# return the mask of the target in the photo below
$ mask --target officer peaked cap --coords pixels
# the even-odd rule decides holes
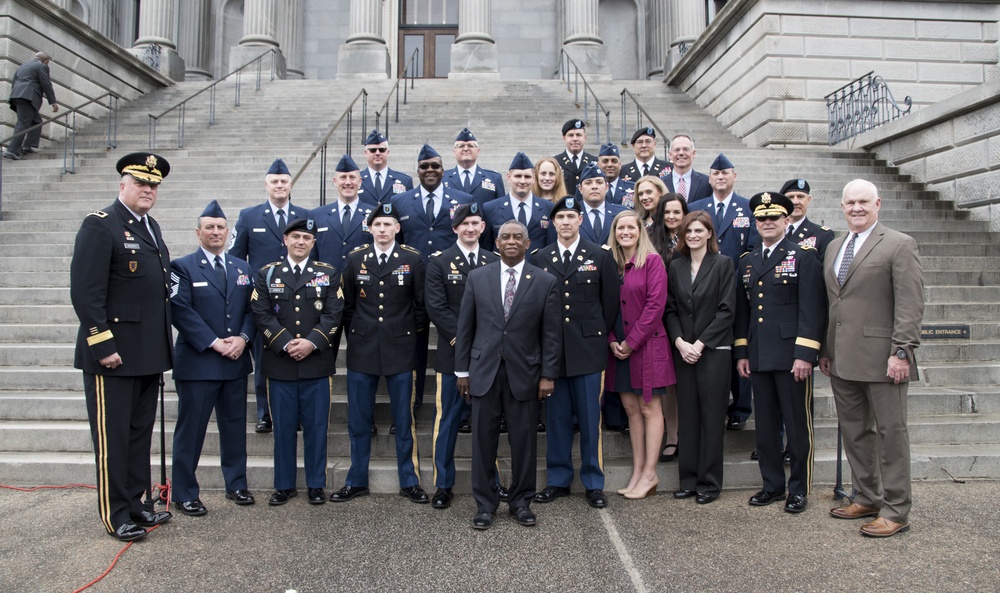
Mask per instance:
[[[170,172],[170,165],[163,157],[149,152],[137,152],[128,154],[119,159],[116,165],[116,169],[120,176],[129,175],[137,180],[154,185],[159,185]]]

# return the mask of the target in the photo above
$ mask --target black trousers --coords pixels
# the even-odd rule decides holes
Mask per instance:
[[[810,494],[813,463],[812,386],[812,376],[804,381],[795,381],[791,371],[755,372],[751,374],[756,423],[756,445],[758,453],[758,462],[763,482],[763,489],[772,492],[785,492],[785,474],[782,462],[782,445],[781,432],[783,419],[791,461],[787,492],[791,494],[806,495]]]
[[[726,412],[731,381],[732,359],[732,350],[716,350],[706,349],[695,365],[686,364],[675,349],[673,353],[677,378],[678,434],[678,471],[680,488],[711,496],[719,496],[723,482],[723,459]]]
[[[156,414],[156,396],[161,374],[126,377],[96,375],[84,372],[84,389],[96,460],[99,513],[104,526],[110,533],[130,520],[130,515],[143,512],[142,494],[151,486],[150,461],[151,436]]]
[[[14,132],[16,134],[43,122],[42,118],[39,111],[35,109],[31,101],[24,99],[14,99],[13,102],[16,109],[17,119]],[[11,153],[21,156],[23,147],[37,148],[40,144],[41,133],[42,129],[38,128],[28,133],[15,136],[11,139],[8,149]]]

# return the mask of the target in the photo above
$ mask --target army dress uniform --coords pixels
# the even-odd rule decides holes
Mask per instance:
[[[85,397],[96,459],[99,514],[107,533],[116,535],[146,511],[140,497],[151,485],[149,455],[156,408],[156,391],[163,372],[173,368],[169,291],[169,253],[156,220],[146,214],[147,227],[119,198],[114,203],[85,217],[76,238],[70,273],[70,297],[80,325],[75,348],[74,367],[83,371]],[[169,171],[169,164],[160,156],[134,152],[118,161],[118,172],[157,185]],[[99,361],[117,352],[123,363],[113,369],[102,365]],[[142,531],[130,540],[146,535]]]
[[[257,273],[250,305],[263,343],[261,362],[262,374],[266,377],[274,435],[274,487],[278,492],[294,490],[296,486],[296,433],[298,425],[302,425],[307,488],[324,488],[326,484],[327,440],[332,377],[335,372],[336,353],[333,349],[333,338],[340,325],[344,302],[338,282],[338,270],[329,264],[308,259],[303,262],[304,267],[296,279],[293,261],[287,258],[262,267]],[[292,359],[284,349],[296,337],[308,340],[317,348],[300,362]],[[298,220],[290,229],[315,223],[311,220]]]
[[[828,227],[822,225],[818,225],[806,217],[804,217],[787,236],[789,240],[795,243],[816,249],[821,262],[824,260],[827,246],[834,238],[835,234],[833,230]]]
[[[399,484],[405,490],[419,485],[419,468],[418,451],[413,428],[413,372],[416,366],[417,332],[427,332],[428,320],[424,305],[425,270],[419,251],[396,242],[384,266],[379,262],[378,253],[374,245],[361,246],[349,255],[343,278],[345,305],[344,324],[348,342],[347,349],[348,427],[351,445],[351,465],[346,482],[347,488],[367,488],[376,390],[380,375],[385,377],[396,431],[395,437]],[[389,203],[381,207],[393,210]]]
[[[791,467],[787,488],[788,494],[806,496],[811,489],[813,454],[811,400],[813,396],[812,378],[796,382],[791,372],[795,359],[817,364],[820,346],[826,329],[827,309],[822,269],[815,248],[795,244],[785,238],[771,247],[768,258],[763,258],[764,247],[759,247],[740,258],[738,276],[744,292],[737,296],[734,354],[735,359],[749,359],[756,423],[756,444],[759,455],[758,461],[765,491],[781,494],[786,492],[780,432],[784,417]]]

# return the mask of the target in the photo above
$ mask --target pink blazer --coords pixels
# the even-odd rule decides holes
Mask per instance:
[[[651,253],[642,268],[634,268],[634,258],[626,266],[620,293],[623,326],[626,333],[623,340],[635,351],[629,356],[630,370],[633,381],[640,376],[643,398],[648,402],[652,397],[652,389],[676,384],[676,379],[669,342],[662,320],[668,290],[667,273],[659,254]],[[609,349],[609,362],[605,377],[605,389],[614,390],[616,359]],[[609,343],[622,340],[612,331],[609,335]]]

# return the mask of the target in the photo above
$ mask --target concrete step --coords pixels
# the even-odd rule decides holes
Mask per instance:
[[[1000,363],[994,362],[981,362],[973,365],[969,364],[949,362],[936,362],[920,366],[921,380],[922,384],[926,386],[965,385],[973,385],[994,386],[1000,384]]]

